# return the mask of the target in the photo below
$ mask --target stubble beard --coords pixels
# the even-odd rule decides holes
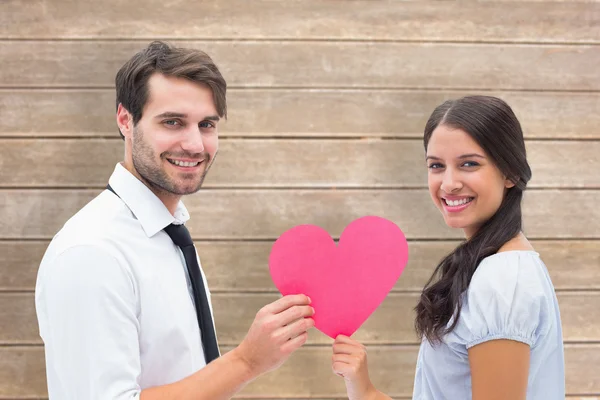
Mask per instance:
[[[211,167],[215,157],[211,157],[209,153],[204,153],[202,157],[206,166],[197,184],[192,184],[192,179],[195,174],[184,174],[184,183],[179,184],[172,179],[162,165],[156,162],[152,148],[148,145],[144,139],[144,132],[136,126],[133,133],[132,150],[132,156],[133,166],[139,175],[150,188],[166,194],[181,196],[195,193],[200,190],[206,175]],[[198,154],[183,153],[176,155],[180,157],[198,158]],[[166,157],[169,153],[162,153],[159,159],[169,163]],[[186,175],[190,176],[190,179],[185,179]]]

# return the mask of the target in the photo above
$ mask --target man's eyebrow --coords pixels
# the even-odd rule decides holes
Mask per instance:
[[[154,117],[157,118],[187,118],[187,114],[185,114],[174,112],[164,112]]]
[[[169,118],[179,118],[184,119],[188,117],[188,115],[186,114],[174,112],[165,112],[155,116],[156,119]],[[220,121],[220,117],[217,115],[213,115],[203,118],[203,120],[216,121],[216,122]]]

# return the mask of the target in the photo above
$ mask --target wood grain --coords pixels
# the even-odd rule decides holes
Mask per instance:
[[[218,157],[205,182],[204,187],[332,187],[375,188],[380,187],[411,188],[427,186],[427,171],[422,140],[306,140],[272,139],[256,140],[226,139],[220,141]],[[0,187],[104,187],[116,163],[123,159],[124,146],[122,140],[116,139],[0,139]],[[528,187],[600,188],[600,176],[597,172],[600,167],[600,142],[528,141],[528,159],[533,171],[533,178]]]
[[[413,326],[414,318],[413,309],[418,301],[419,293],[394,293],[389,295],[375,312],[353,336],[361,342],[373,344],[418,344]],[[279,298],[278,294],[215,293],[212,297],[216,326],[220,345],[237,345],[242,341],[258,310]],[[560,292],[558,296],[563,328],[563,335],[565,342],[600,342],[600,292]],[[0,344],[41,344],[38,333],[33,293],[0,293],[0,303],[5,304],[0,310]],[[330,344],[330,339],[314,329],[309,336],[309,344]]]
[[[235,89],[228,91],[229,118],[219,129],[226,136],[270,137],[274,136],[359,137],[405,137],[422,138],[424,125],[434,108],[445,100],[476,93],[468,91],[455,91],[331,89]],[[113,90],[99,89],[64,90],[60,89],[33,90],[27,89],[0,89],[0,136],[104,136],[119,138],[115,117],[115,95]],[[600,139],[600,97],[595,93],[528,92],[488,92],[505,99],[519,116],[526,138],[559,138]]]
[[[457,7],[452,3],[440,2],[354,1],[289,0],[283,8],[280,3],[265,0],[249,3],[243,0],[211,0],[191,4],[175,2],[166,3],[155,0],[146,1],[144,8],[134,2],[124,5],[117,0],[109,0],[102,3],[92,2],[33,0],[25,2],[17,0],[3,0],[0,16],[0,38],[54,39],[59,38],[95,39],[118,38],[132,39],[171,38],[175,39],[192,38],[286,39],[375,40],[516,42],[570,42],[582,43],[599,42],[600,6],[594,2],[472,2]]]
[[[273,240],[290,227],[302,223],[319,224],[337,237],[350,220],[370,213],[396,221],[410,238],[410,262],[393,292],[356,335],[368,345],[372,379],[378,387],[398,400],[410,400],[417,348],[411,328],[411,308],[436,262],[461,240],[461,233],[447,228],[423,188],[425,184],[421,142],[423,127],[433,108],[446,99],[481,93],[499,96],[511,105],[523,125],[534,176],[524,202],[525,230],[547,265],[559,295],[566,345],[567,400],[600,400],[600,313],[600,228],[598,160],[600,141],[600,1],[485,1],[468,3],[352,0],[289,0],[285,2],[232,0],[120,2],[116,0],[100,2],[65,0],[1,0],[0,11],[0,255],[0,400],[47,398],[43,350],[38,336],[32,292],[39,263],[50,238],[72,214],[99,192],[123,151],[116,127],[113,84],[116,71],[127,58],[156,38],[206,50],[221,68],[228,82],[229,120],[221,124],[221,152],[204,190],[186,200],[192,215],[190,225],[213,295],[221,346],[226,352],[240,340],[258,308],[278,297],[268,274],[267,259]],[[346,398],[343,382],[330,371],[330,339],[313,330],[309,345],[300,350],[280,369],[251,383],[236,399],[332,400]]]
[[[202,262],[212,293],[259,292],[275,292],[267,267],[273,241],[253,242],[216,242],[196,241],[195,245]],[[533,240],[532,244],[539,253],[549,270],[554,285],[557,290],[600,290],[600,241],[593,240],[545,241]],[[0,271],[0,291],[30,291],[34,289],[38,267],[49,241],[26,241],[10,240],[0,242],[0,254],[4,255]],[[409,261],[401,277],[393,290],[397,292],[404,291],[420,291],[430,276],[438,262],[460,242],[456,241],[423,242],[409,241]]]
[[[502,89],[525,90],[600,90],[600,77],[595,66],[600,65],[600,46],[549,45],[443,44],[361,42],[343,43],[317,41],[304,42],[254,41],[176,41],[177,46],[201,49],[213,58],[226,78],[229,87],[314,87],[318,88],[357,87],[452,89],[456,88],[474,90]],[[0,41],[0,52],[3,56],[3,67],[0,71],[0,87],[113,87],[116,73],[128,59],[146,45],[137,41],[57,41]],[[452,60],[451,68],[441,60]]]
[[[330,360],[331,350],[327,347],[305,347],[294,353],[281,368],[254,381],[238,395],[242,398],[339,398],[345,396],[345,388],[342,380],[331,372]],[[47,394],[44,370],[44,355],[41,347],[31,347],[15,346],[13,347],[0,347],[0,398],[44,398]],[[373,382],[379,389],[394,397],[409,397],[412,392],[415,365],[418,347],[413,345],[407,346],[368,346],[370,369]],[[567,395],[576,396],[600,396],[600,377],[597,373],[597,364],[600,357],[600,344],[572,344],[565,346],[566,382]],[[227,352],[230,348],[225,346],[222,352]]]
[[[427,190],[304,190],[220,190],[204,189],[187,199],[186,206],[193,217],[189,222],[190,230],[196,239],[275,239],[288,229],[300,224],[315,224],[324,228],[334,237],[339,237],[344,227],[354,219],[367,215],[377,215],[394,221],[405,233],[408,239],[460,239],[462,232],[448,228],[432,203]],[[600,239],[600,210],[597,206],[598,190],[539,190],[533,189],[526,192],[523,205],[524,225],[525,233],[533,239]],[[52,237],[69,218],[95,196],[100,190],[6,190],[0,190],[0,239],[46,239]]]

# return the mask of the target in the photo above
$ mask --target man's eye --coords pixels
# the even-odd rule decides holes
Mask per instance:
[[[167,120],[162,122],[168,126],[179,126],[181,125],[180,121],[176,120]]]
[[[214,124],[213,123],[208,121],[203,121],[205,122],[202,122],[198,125],[202,128],[214,128]]]

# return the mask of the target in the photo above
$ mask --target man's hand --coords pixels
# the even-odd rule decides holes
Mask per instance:
[[[296,350],[306,342],[308,329],[314,326],[314,320],[310,317],[315,313],[306,295],[290,295],[282,298],[262,308],[257,314],[245,338],[239,346],[213,361],[192,375],[175,383],[142,390],[141,400],[191,399],[198,400],[223,400],[230,399],[248,383],[262,374],[277,368]]]
[[[256,376],[274,370],[283,364],[291,354],[306,342],[308,329],[314,327],[314,320],[310,317],[314,316],[314,310],[310,305],[310,299],[304,295],[288,295],[262,308],[256,315],[255,319],[242,343],[234,350],[240,358],[246,362],[252,374]]]

